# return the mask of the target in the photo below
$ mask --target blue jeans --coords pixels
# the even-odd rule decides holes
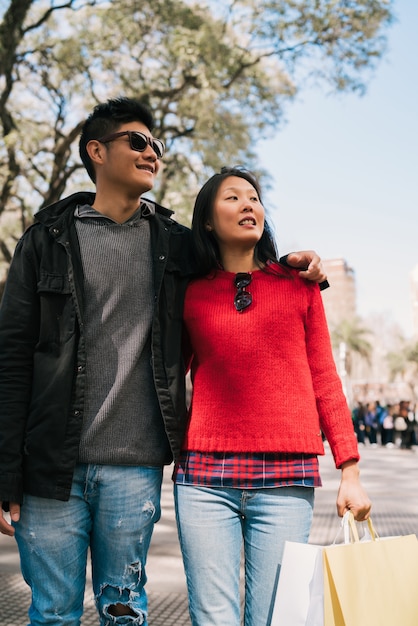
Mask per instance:
[[[245,584],[245,599],[244,620],[245,626],[266,626],[270,624],[285,540],[307,542],[313,516],[314,488],[288,487],[245,490],[230,488],[212,488],[183,485],[174,485],[178,530],[188,587],[190,616],[193,626],[240,626],[240,566],[242,545],[244,552]]]
[[[69,501],[65,502],[26,495],[21,510],[21,519],[15,526],[17,543],[19,547],[22,573],[32,592],[32,601],[29,611],[30,625],[79,626],[83,610],[88,549],[91,553],[93,588],[101,626],[116,624],[147,625],[147,599],[144,587],[146,580],[145,565],[154,525],[160,518],[160,503],[162,468],[157,467],[77,465]],[[129,611],[130,615],[116,616],[120,611]]]

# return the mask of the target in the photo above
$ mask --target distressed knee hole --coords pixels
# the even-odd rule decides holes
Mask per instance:
[[[131,605],[135,605],[135,601],[137,593],[128,588],[119,587],[115,587],[111,585],[105,585],[101,591],[102,601],[106,599],[103,605],[104,614],[114,618],[123,617],[130,617],[134,618],[135,624],[138,618],[141,618],[142,613],[135,610]]]
[[[112,617],[124,616],[126,615],[136,617],[137,615],[129,606],[121,603],[116,603],[118,604],[110,605],[108,608],[108,612]]]

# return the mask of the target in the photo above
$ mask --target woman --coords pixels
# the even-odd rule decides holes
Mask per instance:
[[[335,367],[319,287],[301,278],[299,272],[279,265],[272,236],[266,221],[258,182],[251,173],[237,168],[224,169],[204,184],[196,199],[192,228],[200,274],[188,287],[184,306],[185,352],[190,358],[193,389],[189,421],[180,458],[174,473],[177,522],[188,586],[191,619],[193,626],[240,626],[240,561],[242,543],[244,549],[246,626],[267,626],[270,621],[285,540],[308,542],[314,499],[314,488],[320,485],[317,455],[324,454],[322,431],[329,442],[337,468],[341,468],[341,481],[337,499],[337,509],[340,516],[350,508],[358,521],[367,519],[371,505],[359,481],[358,450],[350,414]]]

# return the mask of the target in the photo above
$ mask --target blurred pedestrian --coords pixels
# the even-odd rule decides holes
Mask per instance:
[[[377,403],[374,401],[367,404],[365,415],[365,434],[369,441],[369,444],[373,447],[377,447],[377,436],[379,425],[378,412]]]
[[[365,406],[361,402],[357,402],[357,403],[352,412],[352,416],[354,428],[357,438],[358,443],[363,445],[365,442],[365,424],[364,420],[365,414]]]
[[[409,401],[405,400],[400,402],[399,409],[399,417],[403,418],[405,422],[405,426],[401,432],[401,448],[406,449],[411,449],[413,445],[416,445],[415,426],[415,415],[411,408]]]
[[[395,405],[389,404],[384,408],[386,409],[382,412],[381,419],[381,441],[383,445],[389,448],[394,446],[394,417]]]

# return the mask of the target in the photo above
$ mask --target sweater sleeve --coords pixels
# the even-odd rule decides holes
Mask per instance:
[[[338,374],[333,356],[330,337],[320,291],[316,285],[308,285],[310,292],[310,300],[306,322],[306,344],[308,360],[315,394],[321,429],[329,443],[337,469],[346,461],[359,459],[358,447],[350,412],[343,390],[341,380]]]

